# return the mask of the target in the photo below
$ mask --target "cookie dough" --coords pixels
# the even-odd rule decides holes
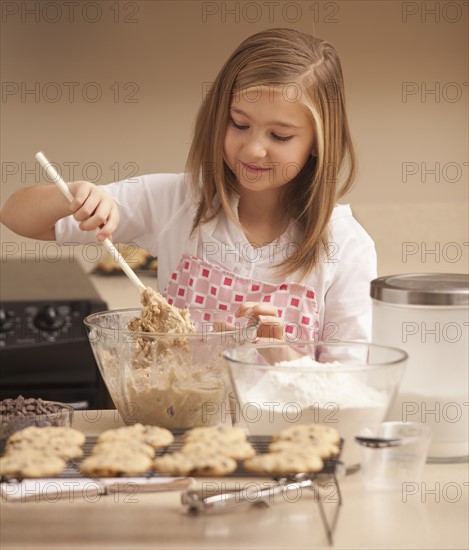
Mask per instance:
[[[149,287],[148,286],[141,296],[142,309],[141,318],[135,318],[129,324],[129,329],[133,332],[149,332],[171,334],[188,334],[194,332],[194,327],[192,323],[188,309],[179,309],[169,304],[163,296]]]
[[[133,368],[128,372],[125,387],[125,403],[135,404],[135,416],[141,423],[154,424],[174,429],[213,424],[219,421],[220,415],[213,412],[219,410],[226,397],[227,389],[225,369],[222,358],[216,356],[218,351],[214,349],[214,357],[205,364],[204,369],[192,370],[190,352],[171,350],[171,354],[163,362],[165,371],[160,373],[157,369],[158,361],[153,366]]]
[[[152,424],[174,429],[213,424],[219,422],[219,416],[212,411],[225,401],[228,384],[228,377],[221,353],[226,346],[226,342],[213,337],[208,341],[198,337],[187,309],[180,310],[168,304],[161,295],[148,288],[142,294],[143,309],[140,317],[132,319],[127,326],[129,332],[125,358],[101,353],[100,361],[108,380],[121,376],[125,377],[120,386],[110,390],[114,401],[122,416],[130,417],[144,424]]]

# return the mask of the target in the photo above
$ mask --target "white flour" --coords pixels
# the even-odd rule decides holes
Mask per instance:
[[[342,458],[347,467],[358,464],[360,457],[359,447],[353,439],[363,428],[375,428],[384,418],[387,409],[388,397],[386,391],[379,391],[366,383],[370,370],[346,372],[339,363],[319,363],[306,356],[299,360],[279,362],[276,366],[289,368],[277,372],[273,369],[264,372],[255,384],[242,387],[243,381],[237,381],[238,393],[243,398],[243,402],[239,403],[239,423],[247,426],[250,432],[257,435],[271,435],[294,423],[317,423],[328,424],[336,429],[345,440]],[[300,367],[319,367],[322,372],[306,372]]]

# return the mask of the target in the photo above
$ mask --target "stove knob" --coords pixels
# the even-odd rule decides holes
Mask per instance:
[[[65,325],[65,319],[59,315],[54,307],[49,305],[40,310],[34,320],[34,325],[41,330],[51,331],[59,329]]]
[[[0,332],[7,332],[13,328],[14,326],[14,321],[9,318],[6,313],[4,309],[0,309]]]

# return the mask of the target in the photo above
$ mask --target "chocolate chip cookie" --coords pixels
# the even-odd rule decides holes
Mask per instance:
[[[187,455],[179,452],[169,453],[155,459],[153,463],[153,467],[156,471],[170,475],[195,476],[221,476],[226,475],[232,472],[236,469],[237,465],[236,461],[229,457],[217,454],[202,456]]]
[[[305,473],[312,473],[320,471],[323,467],[322,459],[316,454],[298,449],[294,451],[288,451],[260,454],[244,461],[244,466],[246,470],[256,473],[271,475],[283,475]]]
[[[0,460],[0,476],[13,476],[19,478],[35,478],[53,476],[60,474],[64,469],[67,463],[61,458],[54,455],[46,455],[38,451],[22,450],[3,456]]]

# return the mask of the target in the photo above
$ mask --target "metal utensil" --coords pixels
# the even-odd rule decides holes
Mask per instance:
[[[246,488],[238,488],[232,491],[228,490],[216,491],[212,494],[204,494],[210,491],[198,490],[190,490],[181,494],[181,502],[191,514],[199,514],[207,512],[218,512],[239,504],[249,504],[260,508],[267,507],[275,502],[275,497],[282,496],[288,501],[288,494],[291,490],[297,499],[303,489],[311,490],[314,502],[318,504],[321,517],[329,544],[333,545],[333,536],[337,522],[340,508],[342,503],[342,498],[337,479],[335,474],[322,474],[299,474],[280,479],[274,483],[262,485],[250,483]],[[333,513],[326,515],[324,507],[325,502],[335,504]],[[325,488],[325,493],[322,492],[321,488]]]
[[[398,446],[402,445],[403,441],[404,440],[396,438],[394,439],[365,436],[355,436],[356,442],[363,446],[371,448],[384,448]]]

